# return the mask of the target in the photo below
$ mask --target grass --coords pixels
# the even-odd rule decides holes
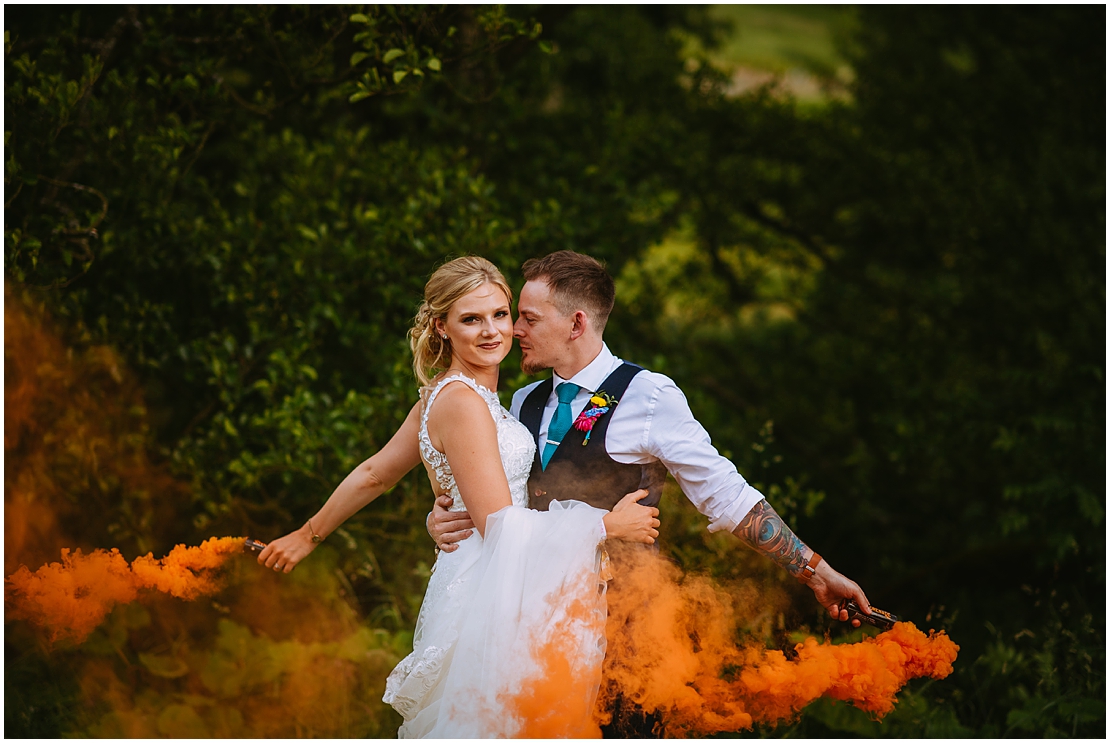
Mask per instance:
[[[851,24],[854,14],[851,6],[827,5],[715,5],[708,11],[711,18],[733,28],[713,54],[714,60],[728,66],[742,66],[773,72],[786,72],[791,69],[799,69],[821,76],[828,76],[846,64],[836,47],[836,40]]]
[[[688,53],[706,58],[714,66],[733,77],[732,94],[739,94],[777,78],[779,87],[804,103],[819,103],[834,95],[844,95],[844,87],[852,78],[852,71],[840,49],[840,40],[848,34],[855,20],[854,7],[842,5],[713,5],[707,14],[722,32],[718,44],[712,49],[702,49],[695,39],[688,39]]]

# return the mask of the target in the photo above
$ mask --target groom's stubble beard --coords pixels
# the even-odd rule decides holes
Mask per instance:
[[[522,359],[520,365],[521,371],[528,375],[535,375],[551,367],[549,365],[538,362],[529,362],[523,358]]]

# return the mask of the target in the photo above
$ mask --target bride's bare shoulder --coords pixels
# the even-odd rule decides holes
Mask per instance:
[[[452,385],[444,385],[440,384],[448,377],[447,371],[441,371],[436,375],[425,385],[418,389],[419,400],[422,404],[426,404],[428,400],[432,397],[433,393],[438,396],[442,391],[436,392],[441,386],[448,387]]]
[[[461,378],[445,378],[436,383],[439,387],[434,408],[442,406],[454,409],[458,405],[468,406],[473,405],[477,409],[486,410],[486,404],[480,393],[465,380]]]
[[[469,439],[472,443],[490,436],[492,441],[496,442],[496,427],[487,403],[477,391],[465,383],[447,381],[438,392],[430,408],[428,418],[428,429],[434,445],[447,437]]]

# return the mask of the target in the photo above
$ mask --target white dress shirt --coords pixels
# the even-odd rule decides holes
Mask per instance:
[[[606,436],[606,451],[612,459],[623,464],[645,464],[661,461],[678,482],[684,494],[710,520],[709,531],[733,530],[764,496],[744,479],[733,464],[718,453],[703,426],[694,419],[684,395],[671,379],[662,374],[644,370],[634,377],[612,412]],[[548,428],[558,403],[554,389],[565,380],[581,387],[571,404],[573,419],[577,418],[604,380],[623,363],[604,345],[595,359],[571,379],[566,380],[553,373],[553,388],[542,414],[539,433],[539,451],[546,445]],[[510,413],[518,418],[523,401],[540,382],[536,382],[517,391],[513,396]]]

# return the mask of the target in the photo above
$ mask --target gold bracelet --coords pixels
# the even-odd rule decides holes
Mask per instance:
[[[308,519],[308,525],[310,530],[311,536],[311,540],[314,544],[318,544],[322,542],[324,538],[316,533],[311,523],[311,519]]]

